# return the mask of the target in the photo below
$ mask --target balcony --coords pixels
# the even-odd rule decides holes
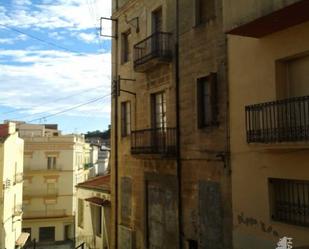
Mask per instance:
[[[65,209],[61,210],[54,210],[30,211],[25,211],[24,215],[23,216],[24,219],[34,219],[51,218],[59,218],[66,217],[68,216]]]
[[[295,0],[277,3],[273,0],[271,0],[272,4],[263,4],[256,2],[256,4],[252,4],[249,0],[246,4],[244,1],[244,5],[248,5],[242,10],[247,10],[248,8],[252,8],[256,11],[249,12],[252,14],[245,13],[238,9],[239,14],[237,15],[236,20],[234,17],[232,24],[229,25],[227,33],[230,34],[251,37],[260,38],[291,27],[308,21],[309,19],[308,10],[309,12],[309,1],[305,0]],[[224,0],[232,7],[226,12],[227,16],[231,17],[234,15],[229,15],[236,10],[237,6],[230,4],[234,1],[230,0]]]
[[[157,32],[138,43],[134,47],[134,67],[135,71],[140,72],[145,72],[151,68],[161,63],[167,63],[171,61],[172,57],[171,33]]]
[[[302,142],[309,141],[309,96],[302,97],[296,97],[270,102],[246,106],[245,110],[246,112],[246,123],[247,143],[273,143],[296,142]]]
[[[146,129],[142,130],[132,131],[131,138],[131,154],[155,154],[167,156],[176,156],[176,145],[177,141],[176,136],[176,128],[157,128],[155,129]]]
[[[15,216],[21,216],[23,213],[23,209],[22,205],[18,205],[14,207],[13,210],[13,216],[17,217]]]
[[[23,173],[16,173],[14,179],[14,184],[21,183],[23,182]]]

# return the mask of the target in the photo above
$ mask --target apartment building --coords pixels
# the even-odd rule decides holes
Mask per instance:
[[[89,163],[90,158],[89,147],[85,144],[84,137],[80,135],[62,135],[58,129],[57,125],[35,125],[17,122],[17,126],[20,133],[25,142],[24,161],[24,174],[23,207],[24,212],[23,221],[23,230],[31,234],[30,240],[43,248],[59,248],[70,248],[75,234],[74,229],[75,225],[76,199],[76,191],[75,186],[80,182],[87,180],[88,171],[84,169],[85,163]]]
[[[9,123],[0,125],[0,177],[1,181],[0,188],[0,248],[13,249],[23,247],[30,234],[22,233],[22,218],[23,214],[22,207],[23,173],[23,163],[24,141],[18,137],[18,132],[16,132],[16,127],[14,123]]]
[[[110,174],[93,178],[81,183],[76,186],[77,190],[77,197],[76,228],[75,227],[76,235],[76,246],[84,245],[84,248],[101,249],[106,249],[110,248],[110,233],[111,213],[110,190]]]
[[[111,248],[206,248],[210,249],[231,248],[231,199],[228,134],[228,93],[226,69],[226,40],[223,31],[223,10],[222,1],[162,0],[113,0],[113,48],[112,55],[113,65],[112,140],[111,172],[112,178],[112,241]]]
[[[276,248],[279,238],[286,237],[292,239],[293,248],[309,248],[309,176],[308,165],[309,155],[308,151],[309,93],[309,1],[292,0],[286,1],[264,0],[258,1],[250,0],[246,1],[224,0],[224,28],[228,35],[228,55],[230,94],[231,148],[233,211],[233,240],[235,249],[269,249]]]

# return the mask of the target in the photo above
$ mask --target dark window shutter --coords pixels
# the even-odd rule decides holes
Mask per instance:
[[[198,128],[202,128],[204,125],[204,113],[203,96],[203,81],[202,79],[198,79],[197,82],[197,110],[198,124]]]
[[[127,131],[126,126],[126,102],[122,102],[121,105],[121,133],[122,137],[125,137],[127,135],[126,132]]]
[[[215,73],[211,73],[209,76],[209,81],[211,85],[211,93],[212,117],[211,116],[212,121],[212,125],[217,125],[218,121],[218,97],[217,80],[217,74]]]

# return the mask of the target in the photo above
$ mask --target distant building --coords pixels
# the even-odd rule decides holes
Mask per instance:
[[[110,248],[110,221],[111,213],[110,190],[110,175],[105,175],[94,178],[79,184],[76,186],[77,190],[77,201],[76,222],[75,220],[76,228],[75,227],[76,235],[76,247],[84,243],[85,243],[85,248],[100,249],[105,249]]]
[[[24,181],[23,206],[24,207],[23,230],[31,234],[31,240],[35,240],[41,248],[43,242],[46,249],[50,245],[57,248],[56,243],[63,248],[70,248],[75,235],[74,230],[74,225],[76,206],[76,194],[75,185],[88,179],[89,169],[85,166],[90,163],[90,145],[86,144],[83,136],[79,135],[61,135],[61,132],[57,129],[57,125],[35,125],[22,123],[18,123],[17,126],[21,135],[25,142],[24,163],[25,174]]]
[[[18,137],[14,123],[8,123],[0,126],[0,177],[1,181],[0,188],[0,248],[11,249],[22,248],[28,238],[29,234],[25,233],[22,233],[22,218],[23,214],[22,207],[23,177],[23,163],[24,141]]]
[[[106,147],[107,146],[102,145],[99,150],[98,153],[98,175],[101,175],[105,174],[109,171],[110,155],[110,148]]]

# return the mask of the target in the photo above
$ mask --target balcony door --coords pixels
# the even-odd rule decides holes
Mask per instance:
[[[284,139],[292,140],[305,135],[309,128],[309,115],[308,98],[303,96],[309,96],[309,70],[309,55],[291,59],[283,61],[279,63],[279,80],[281,84],[279,86],[279,97],[286,98],[290,99],[278,105],[277,109],[278,115],[278,120],[280,136]]]
[[[151,139],[152,147],[155,151],[153,152],[157,152],[164,151],[166,146],[166,130],[167,126],[166,111],[166,97],[165,92],[161,92],[153,94],[152,94],[151,98],[152,104],[152,109],[151,113],[152,117],[152,128]]]
[[[162,13],[162,9],[161,7],[152,12],[152,33],[161,32],[163,27],[163,20]]]
[[[159,32],[162,32],[163,26],[162,13],[162,9],[161,7],[156,10],[152,12],[152,32],[151,47],[151,51],[154,56],[159,54],[160,52],[160,36]]]

